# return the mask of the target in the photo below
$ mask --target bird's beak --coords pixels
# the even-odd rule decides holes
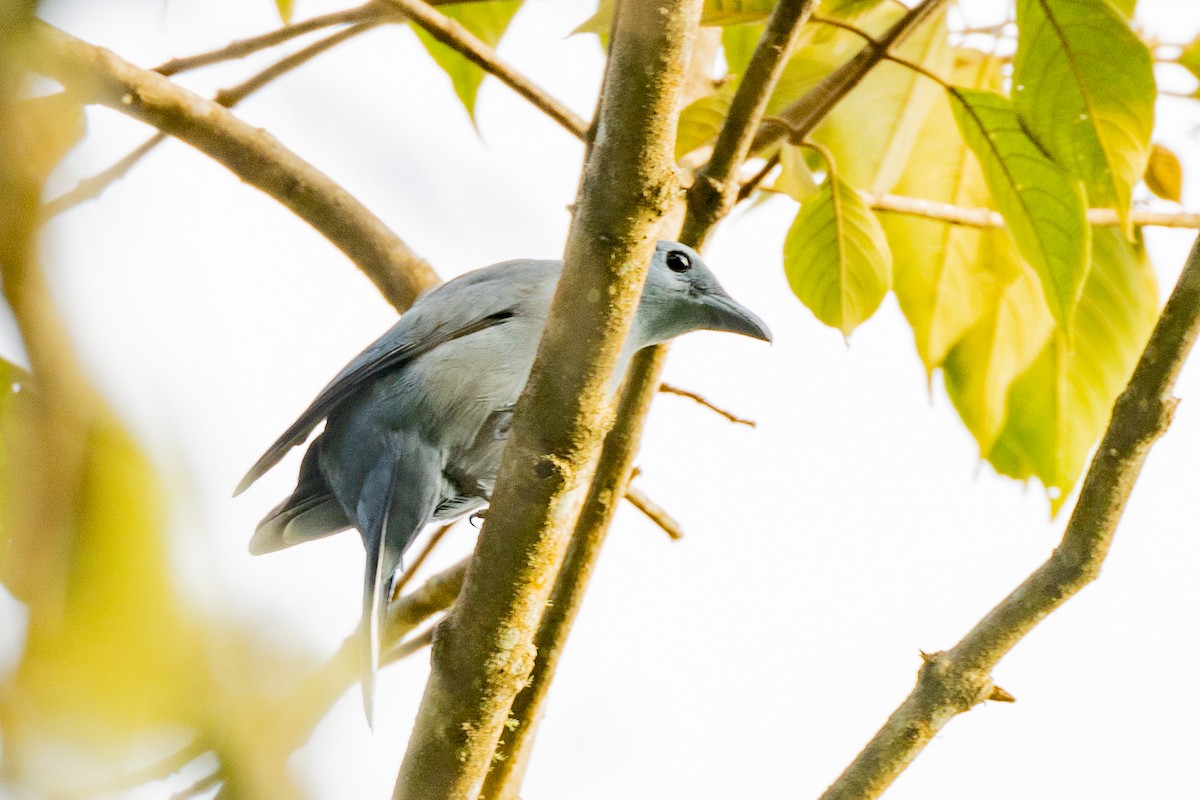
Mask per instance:
[[[705,297],[705,305],[708,313],[707,328],[718,331],[724,331],[741,334],[770,343],[774,340],[768,327],[759,317],[726,294],[721,294],[711,294]]]

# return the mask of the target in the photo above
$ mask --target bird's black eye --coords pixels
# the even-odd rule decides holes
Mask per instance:
[[[690,258],[684,253],[680,251],[670,251],[666,256],[666,265],[673,271],[680,273],[684,272],[690,269],[692,265]]]

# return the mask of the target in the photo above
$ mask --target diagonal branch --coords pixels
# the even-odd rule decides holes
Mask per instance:
[[[168,76],[229,60],[240,59],[262,50],[277,46],[298,37],[317,30],[338,25],[384,20],[395,17],[394,13],[376,0],[372,0],[360,6],[327,14],[290,24],[264,34],[236,41],[215,50],[186,57],[174,58],[160,65],[152,70],[164,76]]]
[[[380,21],[369,21],[343,29],[317,41],[294,53],[287,56],[234,87],[219,90],[214,98],[215,102],[227,108],[232,108],[245,98],[270,82],[295,69],[318,55],[347,40],[377,26]],[[43,209],[43,219],[48,219],[86,201],[97,198],[114,182],[121,179],[144,157],[168,137],[159,131],[107,169],[81,181],[74,187],[46,203]]]
[[[1171,395],[1176,379],[1200,331],[1200,241],[1199,237],[1127,386],[1115,402],[1110,423],[1092,461],[1076,505],[1061,542],[1050,558],[984,617],[957,645],[948,651],[925,655],[915,688],[853,762],[823,796],[823,800],[859,800],[878,797],[953,717],[988,699],[1008,699],[991,681],[990,670],[1034,627],[1098,576],[1126,505],[1151,446],[1167,431],[1177,400]]]
[[[811,12],[813,0],[782,0],[774,9],[743,77],[738,86],[708,162],[697,173],[687,196],[688,213],[681,238],[699,248],[718,221],[728,214],[738,200],[738,188],[733,178],[749,153],[753,139],[804,20]]]
[[[684,71],[699,22],[701,0],[626,0],[616,21],[599,119],[599,130],[586,163],[566,249],[565,262],[528,384],[518,401],[490,507],[458,602],[438,631],[433,647],[432,670],[396,786],[396,800],[433,800],[475,797],[481,788],[514,698],[533,670],[535,634],[610,420],[609,384],[633,316],[659,223],[677,195],[673,149]]]
[[[902,17],[878,39],[867,43],[863,49],[828,75],[816,86],[759,128],[751,145],[750,152],[756,154],[786,135],[798,139],[806,137],[840,100],[848,94],[887,55],[888,49],[901,43],[926,20],[942,9],[948,0],[923,0]]]
[[[388,227],[342,187],[266,133],[243,122],[221,106],[185,90],[159,74],[140,69],[107,50],[79,40],[42,23],[36,30],[35,68],[56,79],[86,102],[102,104],[144,121],[189,144],[222,163],[240,178],[281,202],[342,250],[376,285],[391,305],[403,311],[421,291],[439,282],[433,270]]]
[[[535,84],[496,54],[495,50],[454,20],[441,13],[422,0],[380,0],[404,14],[412,22],[422,27],[435,39],[458,52],[470,61],[497,78],[580,139],[586,138],[588,126],[587,122]]]
[[[878,192],[858,191],[873,210],[920,217],[968,227],[999,228],[1006,226],[1003,218],[996,210],[982,207],[963,207],[931,200]],[[1129,216],[1133,225],[1191,229],[1200,228],[1200,213],[1177,212],[1132,211]],[[1120,224],[1116,210],[1104,208],[1094,208],[1087,211],[1087,222],[1094,226],[1116,226]]]

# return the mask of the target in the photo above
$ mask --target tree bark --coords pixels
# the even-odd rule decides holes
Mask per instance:
[[[535,656],[533,639],[604,435],[612,420],[608,385],[635,310],[660,221],[677,196],[673,151],[683,74],[700,15],[700,1],[626,0],[618,13],[596,135],[584,172],[567,247],[565,263],[531,377],[519,401],[491,505],[458,603],[434,638],[431,674],[396,786],[397,800],[469,800],[479,793],[514,698],[529,676]]]

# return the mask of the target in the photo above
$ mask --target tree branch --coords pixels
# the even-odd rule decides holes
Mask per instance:
[[[806,137],[843,97],[847,95],[887,54],[888,49],[903,42],[917,27],[943,7],[947,0],[924,0],[911,9],[877,40],[869,43],[853,57],[833,71],[805,95],[762,124],[754,138],[750,148],[751,153],[759,152],[786,135],[799,139]]]
[[[664,509],[652,500],[638,487],[628,484],[625,490],[625,499],[659,527],[673,540],[677,541],[684,538],[684,532],[679,523]],[[636,448],[632,454],[636,455]]]
[[[730,412],[715,405],[700,394],[665,383],[661,383],[658,388],[659,392],[688,398],[734,423],[745,425],[752,428],[757,426],[754,421],[739,417]]]
[[[588,496],[574,530],[550,599],[542,616],[535,640],[537,663],[529,682],[513,702],[509,716],[511,727],[499,743],[480,800],[516,800],[532,750],[532,745],[550,687],[568,636],[582,603],[586,589],[621,497],[628,492],[628,484],[644,426],[646,411],[652,402],[665,359],[667,348],[651,348],[638,354],[632,363],[618,409],[617,422],[605,440]]]
[[[214,101],[227,108],[231,108],[258,89],[333,47],[377,25],[378,21],[364,23],[350,27],[319,40],[273,64],[240,84],[217,92]],[[48,219],[81,203],[99,197],[108,186],[125,176],[133,166],[168,137],[159,131],[110,167],[95,175],[79,182],[76,186],[45,204],[43,208],[43,219]]]
[[[174,58],[152,70],[166,76],[230,60],[239,59],[268,48],[276,46],[316,30],[343,24],[397,22],[403,21],[403,16],[388,6],[385,0],[372,0],[360,6],[323,15],[288,25],[261,35],[235,41],[221,48],[187,57]],[[481,0],[428,0],[432,6],[478,2]]]
[[[997,211],[986,208],[969,208],[923,199],[878,192],[860,191],[860,196],[875,210],[921,217],[969,227],[990,228],[1000,228],[1005,226],[1003,218]],[[1150,226],[1176,228],[1200,228],[1200,213],[1179,213],[1140,211],[1135,210],[1129,215],[1133,226]],[[1116,226],[1120,224],[1115,210],[1106,208],[1094,208],[1087,211],[1088,224],[1095,226]]]
[[[397,800],[427,800],[474,797],[481,787],[514,698],[534,667],[533,639],[605,432],[611,422],[609,385],[636,306],[659,223],[677,194],[673,150],[682,84],[682,72],[699,22],[700,0],[626,0],[616,21],[597,134],[586,164],[566,250],[565,262],[530,379],[518,402],[493,497],[460,599],[434,638],[431,674],[396,786]]]
[[[732,210],[738,199],[738,186],[733,179],[749,153],[755,132],[763,118],[770,97],[787,62],[787,58],[804,20],[811,11],[812,0],[782,0],[775,7],[735,94],[707,164],[697,172],[694,182],[687,195],[688,213],[681,237],[700,249],[709,231]]]
[[[492,800],[515,800],[531,753],[537,726],[559,658],[584,595],[619,498],[628,483],[646,415],[657,388],[668,348],[660,345],[638,354],[630,370],[617,414],[618,424],[606,439],[588,495],[572,535],[565,563],[554,585],[553,596],[540,623],[536,640],[537,660],[528,687],[517,696],[508,718],[514,727],[499,745],[482,797]],[[721,197],[738,194],[736,185],[729,189],[730,179],[744,160],[751,133],[758,125],[807,4],[789,0],[776,8],[764,37],[752,58],[752,63],[734,101],[738,112],[729,114],[710,163],[701,171],[709,177],[694,184],[688,196],[703,182],[721,191]],[[681,240],[699,247],[710,229],[733,205],[722,200],[704,222],[694,219],[690,203]]]
[[[1198,239],[1128,384],[1115,403],[1110,423],[1091,463],[1078,500],[1062,540],[1050,558],[993,609],[951,650],[925,655],[915,689],[833,785],[823,794],[823,800],[860,800],[878,797],[951,719],[987,699],[1011,699],[1005,691],[997,692],[990,675],[993,666],[1041,621],[1098,576],[1126,504],[1152,445],[1168,428],[1177,401],[1171,394],[1177,377],[1200,331],[1200,243]]]
[[[380,0],[401,12],[414,23],[421,26],[435,39],[458,52],[470,61],[497,78],[580,139],[585,139],[588,127],[587,122],[535,84],[498,56],[494,50],[456,21],[439,12],[422,0]]]
[[[371,21],[380,22],[397,17],[395,13],[376,0],[372,0],[360,6],[323,15],[288,25],[261,35],[235,41],[221,48],[187,57],[173,58],[152,70],[166,76],[230,60],[239,59],[268,48],[280,45],[292,39],[320,29],[338,25]]]
[[[406,309],[420,292],[439,282],[433,270],[381,221],[339,185],[286,148],[266,132],[246,124],[219,105],[188,92],[162,76],[133,66],[109,51],[80,41],[43,23],[37,27],[36,67],[72,90],[86,102],[100,103],[142,120],[178,138],[219,161],[243,180],[280,201],[338,247],[373,281],[387,300],[400,310]]]

